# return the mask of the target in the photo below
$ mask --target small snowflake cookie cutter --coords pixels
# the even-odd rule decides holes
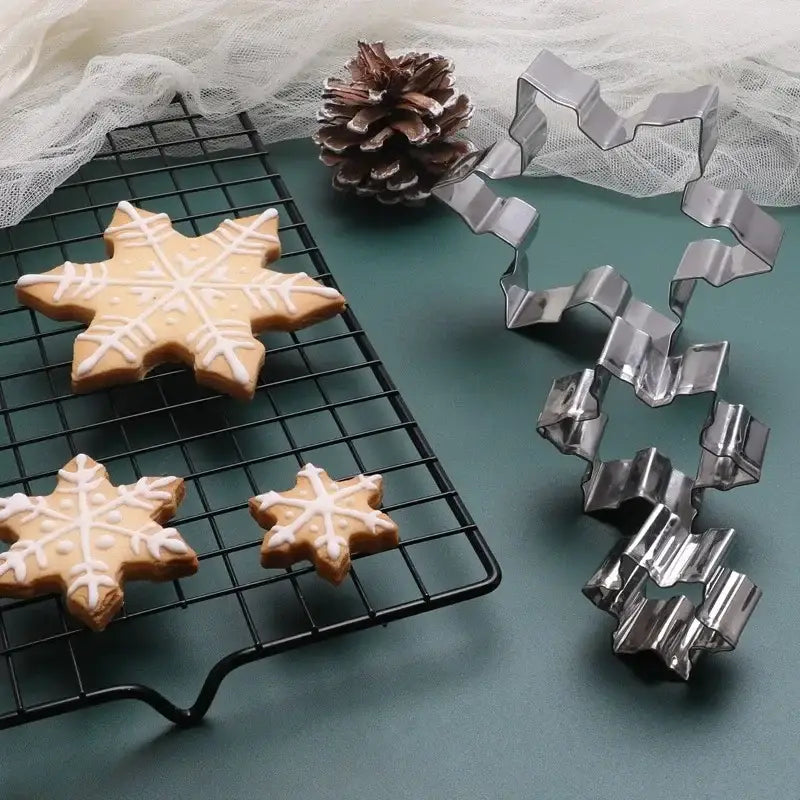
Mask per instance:
[[[564,453],[576,455],[590,463],[582,481],[585,512],[617,508],[634,497],[648,502],[654,510],[632,540],[616,547],[583,589],[596,606],[618,617],[612,644],[616,653],[655,652],[673,672],[686,680],[700,653],[733,649],[762,593],[748,578],[721,565],[734,531],[690,532],[706,487],[723,490],[759,481],[769,430],[743,407],[718,398],[719,384],[727,366],[729,343],[697,344],[673,355],[673,346],[698,279],[719,287],[732,280],[771,271],[784,233],[780,225],[739,191],[718,189],[703,176],[717,140],[718,90],[713,86],[656,95],[644,111],[629,118],[621,117],[601,99],[598,82],[544,50],[520,77],[517,86],[517,110],[507,138],[466,158],[433,193],[462,217],[474,233],[491,233],[514,247],[514,260],[501,281],[506,303],[506,326],[510,329],[559,320],[567,310],[586,303],[611,319],[611,328],[594,367],[554,381],[536,430]],[[698,176],[686,183],[681,202],[681,211],[704,227],[726,227],[739,242],[732,247],[710,238],[689,243],[670,284],[670,318],[633,296],[627,280],[611,265],[590,270],[574,285],[539,291],[529,289],[527,251],[536,233],[538,210],[518,198],[498,198],[480,176],[496,179],[521,175],[547,141],[547,119],[535,103],[538,93],[576,112],[578,128],[600,149],[607,150],[631,142],[640,126],[664,126],[699,120]],[[631,459],[603,462],[598,454],[607,418],[601,407],[611,377],[629,383],[640,400],[653,407],[669,404],[679,395],[708,393],[713,401],[700,437],[701,457],[695,478],[682,474],[655,447],[642,450]],[[647,581],[663,586],[695,581],[704,587],[703,601],[696,607],[682,594],[663,602],[646,597]]]
[[[727,490],[759,481],[770,429],[752,417],[744,406],[717,399],[700,436],[701,456],[694,478],[675,468],[667,457],[652,446],[638,451],[633,458],[602,461],[598,453],[608,417],[601,409],[596,372],[586,370],[555,381],[538,421],[537,431],[562,453],[575,455],[589,463],[582,480],[583,508],[588,514],[614,510],[636,499],[653,507],[650,515],[631,540],[621,540],[583,588],[583,593],[599,608],[615,616],[619,622],[612,638],[614,652],[624,654],[652,651],[676,674],[686,680],[701,653],[733,650],[761,596],[761,591],[747,576],[724,567],[721,563],[733,538],[734,529],[712,529],[700,534],[692,534],[692,524],[701,507],[705,489]],[[698,583],[703,589],[703,600],[697,607],[683,594],[665,601],[647,598],[646,591],[648,580],[663,588],[680,583]]]
[[[734,536],[734,529],[709,529],[700,534],[692,534],[677,514],[662,504],[656,504],[645,522],[631,539],[622,539],[583,588],[583,593],[599,608],[616,617],[618,624],[612,636],[613,651],[619,654],[634,654],[647,650],[655,652],[672,672],[687,680],[700,653],[728,651],[734,649],[749,618],[761,596],[761,592],[746,575],[733,571],[722,564]],[[703,594],[702,602],[696,606],[684,595],[678,593],[667,599],[648,598],[646,592],[648,581],[665,588],[681,583],[700,583]]]

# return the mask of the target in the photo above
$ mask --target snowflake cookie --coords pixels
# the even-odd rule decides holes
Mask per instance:
[[[272,491],[249,499],[250,512],[261,527],[268,529],[261,548],[261,562],[263,567],[287,567],[301,559],[311,560],[320,575],[337,586],[344,580],[350,569],[350,553],[363,552],[375,553],[398,545],[398,527],[387,515],[376,509],[382,498],[382,479],[380,475],[361,475],[335,483],[323,469],[307,464],[298,472],[295,487],[285,492]]]
[[[87,330],[76,337],[72,375],[73,390],[79,392],[140,379],[157,364],[175,360],[193,364],[198,382],[237,397],[251,399],[266,350],[252,333],[270,329],[292,331],[342,312],[346,302],[340,293],[303,273],[278,273],[263,267],[280,256],[277,210],[269,209],[256,216],[223,221],[214,231],[199,237],[187,237],[174,230],[167,214],[146,211],[120,201],[104,236],[109,257],[104,262],[79,264],[68,261],[44,274],[24,274],[16,284],[19,301],[55,319],[75,319],[90,324]]]
[[[197,557],[174,528],[162,528],[160,524],[173,516],[184,495],[183,479],[175,477],[142,477],[135,484],[115,486],[109,481],[105,466],[80,453],[60,470],[55,491],[48,496],[30,497],[20,493],[0,499],[0,539],[12,543],[9,550],[0,554],[0,596],[27,597],[53,592],[64,592],[70,612],[90,628],[100,631],[106,627],[123,604],[122,582],[127,579],[169,580],[194,574],[198,567]]]

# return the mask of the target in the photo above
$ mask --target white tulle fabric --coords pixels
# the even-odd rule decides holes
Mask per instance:
[[[100,149],[109,130],[155,117],[178,91],[202,114],[215,117],[256,108],[255,119],[267,141],[311,133],[323,78],[340,70],[358,38],[385,40],[391,50],[433,50],[454,57],[459,86],[473,96],[477,109],[470,135],[481,146],[502,136],[513,111],[515,78],[539,50],[545,47],[601,81],[607,101],[627,113],[642,107],[653,93],[713,82],[721,88],[720,142],[709,173],[721,186],[742,187],[760,203],[785,205],[800,202],[800,0],[444,0],[0,0],[0,226],[15,222]],[[685,126],[644,132],[631,147],[601,154],[577,133],[570,112],[554,110],[547,147],[537,160],[536,173],[556,172],[633,195],[647,195],[678,189],[694,169],[695,134]]]

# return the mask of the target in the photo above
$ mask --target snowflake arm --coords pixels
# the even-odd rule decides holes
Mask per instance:
[[[260,353],[259,361],[263,357],[264,349],[252,334],[250,325],[234,319],[226,319],[206,323],[188,334],[187,341],[193,349],[195,356],[195,368],[198,373],[202,371],[209,373],[214,372],[213,367],[216,360],[220,357],[235,380],[242,384],[248,384],[251,380],[252,371],[245,366],[239,351],[256,351]]]
[[[4,522],[13,516],[25,512],[36,513],[36,500],[40,498],[29,497],[21,493],[16,493],[7,498],[0,498],[0,522]],[[27,517],[30,519],[34,517]]]
[[[303,272],[288,275],[264,269],[251,283],[243,284],[239,287],[256,311],[265,309],[269,312],[279,312],[284,311],[296,317],[300,312],[297,300],[304,295],[336,300],[341,297],[337,290],[322,285]]]
[[[174,476],[156,478],[148,477],[142,477],[132,486],[123,485],[117,486],[116,490],[122,505],[144,509],[151,513],[151,517],[158,521],[163,521],[171,516],[184,497],[183,480]]]
[[[49,300],[54,303],[86,302],[90,300],[109,284],[108,262],[77,264],[67,261],[62,265],[43,274],[28,274],[21,276],[17,283],[18,292],[23,295],[28,287],[48,287]]]

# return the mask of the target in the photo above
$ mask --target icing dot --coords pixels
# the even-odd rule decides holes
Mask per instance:
[[[119,297],[117,296],[113,296],[110,300],[111,304],[115,305],[120,303],[121,301]]]
[[[239,272],[242,274],[246,273],[248,271],[247,267],[243,267],[240,267]]]
[[[175,323],[175,319],[171,317],[167,317],[164,322],[168,325],[172,325]]]
[[[102,493],[98,492],[91,495],[91,503],[98,505],[104,503],[106,499]]]
[[[107,517],[107,521],[112,524],[116,524],[122,521],[122,513],[118,510],[113,510],[108,513]]]
[[[239,305],[237,304],[232,304],[230,307],[231,310],[234,311],[239,309]]]
[[[114,544],[114,537],[109,534],[105,534],[98,537],[95,543],[98,548],[102,550],[106,550],[111,548]]]
[[[189,244],[189,248],[194,251],[196,251],[200,249],[200,244],[197,242],[192,242]]]
[[[312,524],[308,526],[310,531],[315,533],[319,531],[319,526],[316,524]]]
[[[54,530],[56,526],[55,522],[48,519],[44,519],[41,523],[40,527],[42,531],[46,532]]]
[[[62,555],[66,555],[70,553],[74,548],[74,544],[68,540],[61,540],[56,543],[55,549],[57,553]]]
[[[290,519],[294,518],[295,514],[295,512],[291,510],[287,510],[285,513],[286,519]]]
[[[340,519],[338,524],[340,528],[344,529],[348,527],[349,523],[347,519]]]
[[[302,489],[298,491],[298,495],[302,497],[307,497],[308,495],[308,491],[304,489]]]
[[[68,499],[65,498],[60,501],[60,507],[63,509],[67,510],[72,508],[73,504],[72,500]]]

